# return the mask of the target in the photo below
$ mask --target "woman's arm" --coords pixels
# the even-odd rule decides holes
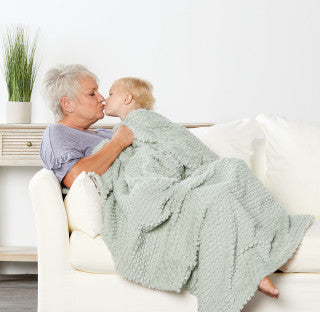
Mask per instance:
[[[64,185],[68,188],[70,188],[77,176],[83,171],[89,172],[93,171],[99,175],[101,175],[111,166],[114,161],[123,150],[133,142],[134,136],[130,129],[125,126],[121,125],[111,140],[106,144],[97,152],[89,156],[80,159],[71,169],[65,176],[62,181]]]

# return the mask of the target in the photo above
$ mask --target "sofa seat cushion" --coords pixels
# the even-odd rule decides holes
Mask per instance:
[[[78,230],[72,232],[70,239],[70,261],[73,268],[82,271],[93,273],[101,273],[116,274],[115,264],[109,251],[100,235],[93,238],[90,235]],[[303,272],[320,273],[320,219],[315,219],[306,232],[304,237],[294,254],[279,270],[283,272]]]
[[[320,273],[320,218],[315,219],[306,232],[303,239],[293,255],[279,270],[283,272],[305,272]]]

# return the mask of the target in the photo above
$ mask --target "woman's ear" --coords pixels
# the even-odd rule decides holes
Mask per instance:
[[[71,101],[67,98],[69,97],[63,96],[60,99],[60,104],[65,115],[69,115],[67,114],[73,111]]]

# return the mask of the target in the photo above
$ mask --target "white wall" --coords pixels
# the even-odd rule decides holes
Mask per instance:
[[[98,1],[66,0],[47,1],[41,0],[13,0],[1,2],[0,25],[3,31],[8,24],[21,23],[40,28],[39,46],[40,70],[33,94],[32,123],[54,122],[53,118],[40,94],[40,83],[44,72],[58,63],[83,63],[100,77],[100,91],[105,96],[114,79],[129,75],[145,78],[153,83],[156,100],[156,111],[176,122],[210,122],[219,123],[249,117],[254,117],[260,113],[267,112],[302,120],[320,121],[320,2],[315,0],[228,0],[170,0],[157,1],[143,0]],[[32,209],[27,188],[28,181],[39,168],[0,168],[0,245],[36,245],[36,235]],[[18,263],[0,263],[0,273],[37,272],[36,264]],[[3,76],[0,76],[0,123],[6,123],[5,108],[7,97]],[[119,122],[118,118],[106,117],[98,123]]]

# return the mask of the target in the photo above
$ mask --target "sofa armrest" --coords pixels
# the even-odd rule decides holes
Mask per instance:
[[[60,183],[52,171],[43,168],[33,176],[29,184],[29,190],[34,211],[37,234],[38,252],[38,270],[42,272],[49,270],[70,270],[69,257],[69,234],[67,217],[62,197],[61,188]]]

